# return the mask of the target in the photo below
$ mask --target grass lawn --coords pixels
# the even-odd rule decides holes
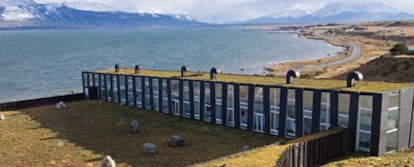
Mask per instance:
[[[380,157],[373,157],[357,155],[354,155],[346,157],[336,160],[333,162],[323,165],[323,167],[348,167],[348,166],[352,167],[356,166],[371,167],[384,167],[382,166],[389,167],[410,167],[414,166],[414,149],[412,148],[411,150],[402,152],[398,152],[392,153],[388,155]]]
[[[0,121],[0,162],[1,166],[84,166],[97,166],[104,155],[110,155],[117,162],[117,166],[185,166],[238,152],[245,145],[256,147],[270,144],[282,140],[277,137],[263,135],[242,130],[220,126],[189,119],[170,116],[158,112],[148,111],[116,104],[94,101],[82,101],[67,104],[68,108],[64,110],[56,110],[54,105],[47,106],[15,111],[5,111],[6,120]],[[180,135],[186,140],[187,146],[176,148],[167,148],[167,139],[173,135]],[[142,146],[146,142],[151,142],[158,145],[160,154],[153,156],[144,154]],[[141,127],[141,134],[128,134],[130,119],[138,119]]]

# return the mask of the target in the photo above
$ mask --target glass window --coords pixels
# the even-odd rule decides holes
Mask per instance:
[[[370,133],[359,132],[358,135],[359,133],[359,143],[358,141],[359,149],[357,150],[362,151],[368,152],[370,151],[369,147],[370,149]]]
[[[160,111],[159,104],[159,79],[155,78],[152,79],[152,83],[153,99],[153,107],[155,111]]]
[[[177,80],[171,80],[170,82],[171,86],[172,102],[172,112],[175,116],[176,115],[180,116],[180,106],[179,102],[180,104],[179,93],[179,81]]]
[[[200,82],[195,82],[194,80],[193,85],[194,101],[194,115],[195,119],[200,119],[200,106],[201,108],[200,101]]]
[[[248,99],[248,86],[242,86],[241,84],[240,89],[240,101],[242,101],[247,103]]]
[[[183,115],[184,117],[188,117],[188,119],[191,115],[190,108],[190,96],[189,81],[183,81],[183,97],[184,95],[183,101],[184,99],[183,103],[184,107],[183,105]]]
[[[255,87],[254,104],[254,112],[259,113],[263,113],[263,88],[261,87]]]
[[[288,112],[287,116],[290,118],[293,118],[294,120],[295,116],[295,90],[290,89],[289,91],[288,89],[288,103],[287,108]]]
[[[128,94],[127,92],[128,96],[128,100],[129,106],[133,106],[135,105],[134,98],[134,92],[133,81],[133,77],[131,76],[127,76],[128,92],[127,90]]]
[[[88,86],[88,78],[87,80],[88,74],[86,73],[82,73],[82,77],[83,83],[85,85],[83,85],[86,89]]]
[[[265,123],[263,109],[263,88],[261,87],[255,87],[254,90],[254,104],[253,109],[254,107],[253,122],[253,130],[257,132],[264,132],[264,125]]]
[[[152,103],[151,98],[151,94],[152,92],[150,90],[149,78],[144,78],[145,86],[144,84],[145,88],[145,108],[149,110],[151,109]]]
[[[106,75],[99,74],[100,80],[100,92],[101,90],[100,94],[101,100],[106,100],[107,92],[104,90],[106,89],[105,84],[105,80],[104,76]]]
[[[205,97],[204,102],[205,100],[204,111],[204,120],[206,121],[210,121],[211,119],[211,112],[212,110],[211,105],[211,101],[210,97],[211,99],[210,90],[210,83],[206,82],[205,85]]]
[[[246,86],[240,85],[240,124],[241,128],[245,129],[247,128],[248,110],[248,86]]]
[[[111,101],[112,99],[111,83],[111,75],[105,75],[106,85],[107,91],[106,95],[107,93],[107,101]]]
[[[118,78],[120,78],[120,90],[121,100],[121,104],[126,104],[126,86],[125,88],[126,80],[126,76],[122,75]]]
[[[394,93],[389,96],[389,103],[387,125],[387,129],[386,148],[386,152],[390,152],[394,151],[398,149],[398,137],[399,125],[400,99],[400,94],[398,93]]]
[[[216,118],[216,123],[221,124],[222,118],[222,84],[218,83],[216,83],[215,86],[215,94],[216,102],[215,100],[216,104],[215,106]]]
[[[227,86],[227,125],[230,126],[234,126],[234,86],[229,84]]]
[[[348,94],[340,93],[338,96],[338,124],[342,127],[348,127],[349,122],[349,118],[350,102],[350,95]]]
[[[396,131],[392,131],[388,133],[387,131],[386,147],[386,152],[392,152],[397,150],[398,148],[398,130]]]
[[[320,129],[321,131],[326,130],[330,127],[330,93],[328,92],[322,92],[321,97],[321,107],[320,124]]]
[[[303,134],[306,135],[311,134],[312,130],[312,119],[313,101],[313,91],[303,91]]]
[[[84,93],[86,98],[89,99],[89,94],[88,90],[89,92],[88,88],[89,86],[88,79],[88,75],[89,77],[88,73],[82,73],[82,77],[84,89],[83,90]]]
[[[287,112],[286,129],[286,136],[289,137],[295,137],[296,133],[295,122],[296,121],[295,118],[296,114],[295,113],[296,108],[295,107],[295,90],[293,89],[289,89],[288,92],[288,97],[287,101],[288,103],[287,108]]]
[[[269,89],[270,101],[270,130],[271,134],[276,135],[278,135],[279,120],[280,108],[280,89],[276,88],[271,88]]]
[[[112,78],[113,88],[113,92],[112,96],[113,98],[113,102],[118,103],[118,84],[117,80],[118,78],[115,74]]]
[[[142,91],[143,93],[142,88],[142,79],[141,77],[137,77],[135,78],[136,90],[136,99],[137,107],[142,108],[143,108],[142,103],[143,105],[143,95]]]
[[[390,108],[388,111],[388,112],[387,129],[389,130],[394,129],[398,129],[399,121],[399,108]]]
[[[169,111],[169,106],[168,91],[168,86],[167,79],[162,79],[162,97],[163,99],[162,104],[163,112],[168,113]]]
[[[400,103],[400,98],[399,93],[394,93],[390,95],[389,98],[389,108],[393,108],[398,107],[399,109]]]
[[[360,151],[364,151],[369,152],[370,150],[370,139],[371,131],[372,111],[372,96],[362,95],[360,95],[359,100],[358,118],[357,131],[357,150]]]

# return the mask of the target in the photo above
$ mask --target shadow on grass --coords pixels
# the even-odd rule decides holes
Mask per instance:
[[[281,139],[280,138],[258,134],[237,129],[215,125],[211,125],[207,123],[189,119],[170,116],[162,113],[151,111],[142,110],[126,106],[121,106],[117,104],[104,103],[97,101],[81,101],[67,104],[68,108],[63,110],[56,110],[53,105],[25,110],[23,112],[41,124],[42,127],[49,129],[58,134],[54,137],[40,139],[43,140],[64,139],[84,149],[89,150],[101,156],[100,158],[94,158],[83,160],[87,162],[98,163],[103,155],[111,155],[116,162],[121,164],[135,166],[183,166],[212,159],[237,152],[245,145],[256,147],[276,142]],[[183,147],[171,148],[167,146],[167,141],[171,135],[181,135],[186,141],[187,145]],[[159,154],[153,156],[144,154],[143,149],[143,143],[150,142],[156,144],[159,149]],[[138,119],[140,126],[140,134],[128,134],[130,119]]]

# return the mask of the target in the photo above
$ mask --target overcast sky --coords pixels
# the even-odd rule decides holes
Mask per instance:
[[[291,9],[304,9],[310,11],[319,9],[329,3],[338,2],[349,3],[355,0],[35,0],[36,2],[43,3],[51,2],[55,3],[83,1],[84,2],[100,3],[120,10],[132,12],[171,13],[178,13],[187,14],[200,21],[213,22],[218,23],[239,21],[258,17],[272,13],[282,12]],[[413,11],[414,7],[414,0],[358,0],[358,2],[378,2],[390,5],[399,9]]]

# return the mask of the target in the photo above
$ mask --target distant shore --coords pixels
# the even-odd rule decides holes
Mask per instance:
[[[325,57],[314,59],[299,60],[293,61],[288,61],[272,65],[266,68],[266,70],[269,74],[279,76],[284,76],[288,70],[293,69],[302,72],[312,72],[322,70],[324,70],[317,67],[322,66],[329,66],[330,63],[334,63],[343,60],[347,57],[349,57],[351,53],[352,47],[344,41],[341,41],[336,39],[330,38],[320,35],[321,32],[311,31],[313,35],[304,35],[294,32],[290,33],[296,33],[299,37],[304,38],[318,40],[322,40],[330,44],[335,46],[342,47],[343,50],[333,55],[325,55]]]
[[[407,20],[403,21],[395,21],[373,22],[353,23],[345,24],[319,25],[305,26],[301,25],[295,26],[300,28],[303,33],[303,37],[311,39],[321,39],[333,45],[340,46],[346,48],[342,52],[334,56],[327,56],[319,59],[309,60],[303,60],[286,62],[274,65],[267,68],[269,72],[268,75],[273,75],[284,76],[289,69],[296,69],[301,72],[301,77],[314,78],[344,79],[349,72],[354,70],[361,71],[364,75],[364,79],[369,80],[399,82],[414,82],[414,76],[410,71],[412,62],[414,62],[414,56],[409,55],[395,56],[390,56],[389,50],[397,43],[404,43],[410,48],[414,48],[414,20]],[[358,58],[354,55],[359,52]],[[325,64],[330,64],[327,66],[322,66]],[[300,31],[291,31],[295,33]],[[311,70],[302,70],[304,69],[313,69]]]

